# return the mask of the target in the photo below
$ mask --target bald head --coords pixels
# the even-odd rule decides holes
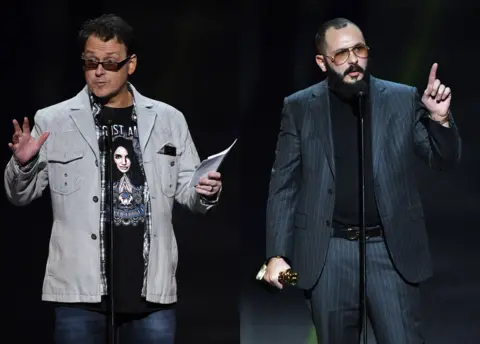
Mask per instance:
[[[318,54],[325,55],[327,47],[327,32],[331,32],[345,28],[348,26],[355,27],[361,34],[361,31],[357,25],[351,21],[347,19],[343,18],[336,18],[323,23],[318,30],[315,37],[315,42]],[[363,38],[363,33],[362,36]]]

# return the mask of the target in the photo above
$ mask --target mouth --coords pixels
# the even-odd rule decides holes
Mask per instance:
[[[353,77],[358,77],[360,74],[360,72],[356,71],[354,72],[352,72],[348,73],[348,76]]]

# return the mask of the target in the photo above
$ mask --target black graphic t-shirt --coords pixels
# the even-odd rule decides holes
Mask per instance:
[[[112,144],[113,160],[106,163],[112,163],[113,171],[113,234],[114,243],[113,258],[114,264],[113,275],[115,307],[118,312],[132,312],[141,305],[141,291],[143,280],[143,243],[145,223],[144,184],[145,180],[141,166],[141,155],[139,148],[135,146],[138,136],[136,125],[132,120],[133,106],[125,108],[113,108],[105,107],[100,115],[100,125],[108,119],[112,120]],[[107,187],[107,215],[110,209],[109,189]],[[108,252],[109,242],[108,234],[105,243]],[[108,215],[107,217],[107,233],[110,227]],[[101,149],[106,149],[104,145]]]
[[[111,162],[113,169],[113,223],[114,247],[113,256],[114,264],[113,275],[115,308],[117,312],[134,313],[149,311],[155,305],[148,303],[141,296],[144,272],[144,262],[143,251],[145,228],[145,196],[144,191],[145,179],[136,123],[132,119],[133,106],[125,108],[113,108],[105,107],[100,116],[100,124],[103,125],[107,119],[112,120],[112,144],[113,158]],[[107,215],[109,212],[109,191],[107,191]],[[109,232],[110,224],[107,216],[106,234]],[[108,254],[109,238],[107,234],[105,242]]]

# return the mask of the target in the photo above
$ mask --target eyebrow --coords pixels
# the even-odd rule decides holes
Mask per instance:
[[[352,46],[338,49],[333,52],[334,54],[348,49],[354,48],[356,47],[365,45],[365,44],[360,42],[358,43],[357,43]]]
[[[107,52],[106,55],[109,56],[114,56],[112,55],[120,56],[120,53],[116,52]],[[85,55],[89,54],[90,55],[95,55],[95,52],[87,50],[85,53]]]

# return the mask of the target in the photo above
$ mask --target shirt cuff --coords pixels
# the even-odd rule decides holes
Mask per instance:
[[[38,153],[37,155],[32,158],[27,164],[22,166],[18,161],[18,160],[14,158],[13,160],[14,160],[15,165],[20,173],[24,174],[28,174],[36,165],[38,163],[39,155]]]
[[[446,122],[442,123],[433,119],[431,114],[428,112],[427,111],[426,117],[430,119],[433,123],[434,122],[440,126],[441,126],[448,129],[449,128],[454,128],[455,124],[453,118],[453,117],[450,110],[449,109],[448,115],[448,119]],[[443,124],[445,123],[448,122],[449,126],[447,127],[446,128]]]
[[[217,193],[216,197],[214,198],[209,198],[205,196],[201,195],[200,196],[200,203],[205,206],[208,206],[213,205],[217,203],[219,198]]]

